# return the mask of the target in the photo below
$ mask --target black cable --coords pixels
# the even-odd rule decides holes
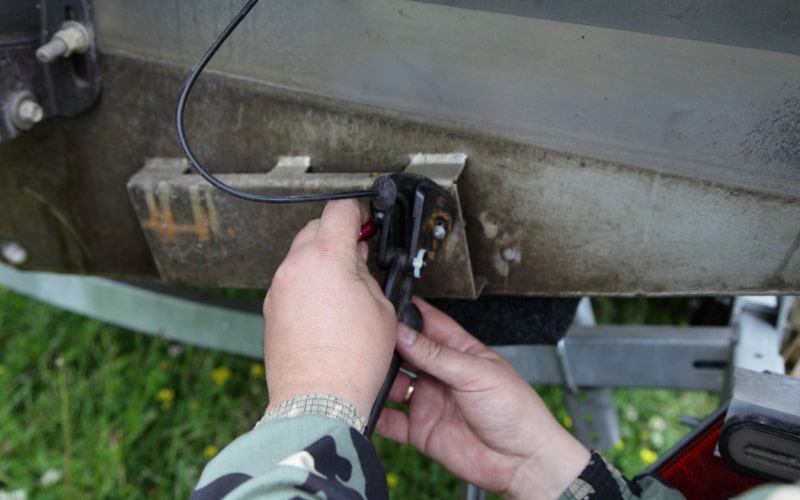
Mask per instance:
[[[374,197],[379,195],[378,190],[368,190],[332,193],[295,195],[263,195],[245,192],[234,188],[222,182],[206,170],[192,152],[187,141],[184,128],[184,110],[188,96],[195,82],[211,59],[222,45],[255,5],[258,0],[248,0],[247,2],[224,30],[220,33],[197,63],[185,82],[178,100],[176,112],[176,126],[180,145],[193,168],[207,181],[215,187],[233,196],[249,201],[271,203],[290,203],[320,201],[348,198]]]
[[[403,360],[397,351],[394,351],[387,375],[384,380],[371,409],[364,432],[364,434],[367,438],[371,437],[377,425],[377,423],[382,412],[401,367]]]

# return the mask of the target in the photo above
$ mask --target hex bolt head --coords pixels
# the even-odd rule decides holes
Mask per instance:
[[[17,115],[19,119],[32,125],[40,122],[44,116],[43,108],[35,101],[27,99],[20,103],[17,109]]]
[[[9,240],[5,240],[0,243],[0,254],[5,261],[12,265],[17,266],[24,264],[28,260],[29,256],[28,252],[22,245],[15,241]]]
[[[10,120],[17,129],[22,130],[28,130],[41,121],[44,117],[44,111],[42,107],[36,100],[35,96],[30,91],[23,91],[17,93],[9,99],[8,111]]]
[[[434,239],[438,240],[442,240],[446,237],[447,233],[447,231],[445,227],[441,224],[438,224],[433,227],[432,231],[432,235]]]

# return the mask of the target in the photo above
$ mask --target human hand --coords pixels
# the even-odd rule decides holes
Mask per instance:
[[[557,498],[589,462],[590,452],[559,425],[537,394],[505,358],[485,346],[444,313],[415,298],[424,320],[424,331],[420,334],[398,323],[396,348],[418,375],[407,412],[385,408],[376,428],[379,433],[398,442],[408,443],[441,464],[455,475],[484,489],[512,498]],[[408,375],[400,374],[392,389],[389,400],[401,403],[410,382]]]
[[[367,417],[387,372],[395,341],[396,318],[393,306],[383,295],[381,287],[369,273],[366,263],[368,252],[367,243],[358,241],[360,226],[369,218],[366,209],[354,200],[340,200],[327,203],[320,219],[313,220],[297,235],[286,257],[275,274],[263,308],[265,320],[264,352],[265,368],[270,398],[269,409],[293,397],[314,392],[332,394],[348,401]]]

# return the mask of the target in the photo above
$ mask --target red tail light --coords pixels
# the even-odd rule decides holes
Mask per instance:
[[[659,460],[652,471],[663,478],[681,492],[689,500],[707,500],[732,498],[761,483],[758,479],[743,475],[734,470],[715,452],[720,433],[725,417],[725,410],[720,410],[700,425],[680,444],[672,449],[668,455]]]

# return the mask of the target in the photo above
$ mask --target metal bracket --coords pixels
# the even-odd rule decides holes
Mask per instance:
[[[4,2],[4,16],[14,25],[7,25],[0,21],[0,67],[3,77],[0,81],[0,143],[8,142],[46,118],[53,116],[74,116],[87,110],[96,102],[100,94],[101,86],[93,24],[88,0],[46,0],[38,2]],[[49,56],[37,60],[37,48],[48,49],[40,52]]]
[[[288,249],[295,234],[310,220],[319,216],[323,204],[264,205],[243,202],[216,190],[197,175],[190,173],[185,159],[150,159],[128,182],[129,195],[162,279],[167,282],[199,285],[265,288]],[[434,254],[428,256],[425,275],[414,287],[420,294],[476,299],[481,288],[473,275],[456,183],[465,166],[466,154],[420,154],[411,156],[405,172],[423,175],[441,186],[456,201],[458,217],[453,229]],[[256,193],[316,193],[371,188],[377,173],[320,173],[311,171],[311,159],[305,156],[280,158],[273,170],[263,174],[218,174],[219,178],[229,185]],[[258,258],[257,272],[241,263]]]
[[[786,314],[782,305],[790,305],[792,299],[788,297],[766,296],[742,296],[735,299],[732,313],[731,324],[737,328],[737,343],[733,360],[733,366],[759,372],[768,371],[774,373],[785,373],[785,362],[780,353],[784,331],[781,316]]]

